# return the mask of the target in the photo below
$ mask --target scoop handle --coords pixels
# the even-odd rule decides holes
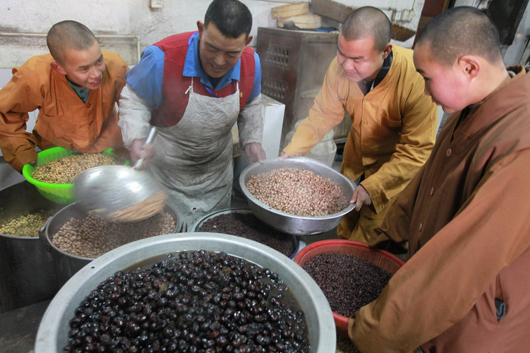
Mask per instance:
[[[156,127],[152,126],[146,139],[144,143],[144,144],[148,144],[152,142],[156,134]],[[142,157],[135,163],[133,167],[134,169],[138,169],[142,164],[144,159],[144,157]]]

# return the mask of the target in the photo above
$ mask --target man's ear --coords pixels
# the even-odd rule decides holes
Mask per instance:
[[[200,41],[204,28],[204,23],[200,21],[197,21],[197,26],[199,34],[199,39]]]
[[[471,55],[464,55],[457,59],[457,64],[459,68],[465,75],[471,79],[477,77],[480,72],[481,68],[481,63],[479,59],[475,56]]]
[[[246,40],[245,45],[249,45],[253,38],[253,36],[249,35]]]
[[[383,50],[383,55],[385,60],[388,56],[389,56],[392,50],[392,44],[390,43],[388,43]]]
[[[67,74],[65,70],[63,69],[61,65],[60,65],[56,62],[52,62],[50,65],[52,68],[53,69],[58,72],[65,75]]]

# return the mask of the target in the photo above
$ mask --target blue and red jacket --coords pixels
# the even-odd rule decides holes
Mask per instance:
[[[194,77],[194,92],[198,94],[220,97],[225,97],[234,93],[235,83],[239,81],[240,97],[240,110],[261,93],[261,68],[258,55],[252,49],[247,46],[237,64],[220,79],[215,88],[211,86],[208,76],[202,68],[199,56],[199,41],[198,32],[187,32],[168,37],[146,48],[143,52],[140,62],[126,74],[126,82],[140,98],[146,101],[152,111],[151,125],[162,127],[172,126],[178,123],[182,117],[187,107],[189,96],[186,92],[191,84],[191,78]]]

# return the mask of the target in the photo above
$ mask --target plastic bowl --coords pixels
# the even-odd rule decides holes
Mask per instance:
[[[301,249],[295,257],[294,262],[303,267],[307,261],[316,256],[322,254],[332,253],[352,255],[356,257],[367,261],[377,266],[387,272],[393,274],[405,263],[396,256],[386,251],[370,248],[367,244],[351,240],[337,239],[319,241],[312,243]],[[333,311],[333,315],[335,322],[338,333],[347,335],[348,325],[348,318]]]
[[[262,163],[257,162],[249,166],[242,171],[240,175],[239,181],[241,189],[247,200],[249,206],[257,218],[266,224],[282,232],[295,235],[315,235],[327,232],[337,227],[342,217],[356,207],[350,203],[346,208],[339,212],[331,215],[315,217],[293,215],[273,208],[260,201],[249,192],[245,184],[252,176],[269,172],[276,169],[285,168],[292,168],[308,170],[313,172],[318,175],[329,179],[336,183],[341,188],[344,195],[350,201],[355,187],[351,180],[335,170],[313,159],[302,157],[295,157],[281,161],[278,159],[266,160]]]
[[[22,173],[27,181],[35,186],[43,197],[53,202],[61,204],[69,204],[75,201],[76,199],[73,193],[73,183],[63,184],[57,184],[44,182],[34,179],[32,176],[37,166],[43,165],[48,162],[76,154],[82,154],[79,152],[70,150],[60,147],[52,147],[38,153],[37,161],[36,165],[27,164],[23,166]],[[101,152],[104,154],[119,158],[112,152],[112,148]]]

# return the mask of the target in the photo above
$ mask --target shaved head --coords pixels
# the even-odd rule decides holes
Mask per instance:
[[[429,45],[431,57],[437,62],[445,66],[452,66],[458,58],[464,55],[476,55],[482,57],[491,63],[502,63],[502,56],[498,31],[496,27],[486,14],[473,7],[462,6],[449,9],[441,13],[428,23],[421,32],[417,40],[416,46]]]
[[[343,23],[340,30],[343,37],[348,41],[370,38],[374,39],[375,49],[382,51],[390,41],[392,36],[392,24],[386,15],[380,10],[374,7],[367,6],[356,9],[349,15]]]
[[[47,45],[52,56],[59,64],[64,65],[64,54],[66,50],[72,49],[78,51],[86,50],[91,48],[97,40],[93,33],[84,25],[78,22],[67,20],[58,23],[52,26],[47,35]]]

